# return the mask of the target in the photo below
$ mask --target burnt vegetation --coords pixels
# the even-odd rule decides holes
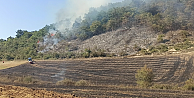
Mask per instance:
[[[123,97],[155,98],[155,97],[164,98],[178,97],[185,98],[193,98],[194,96],[193,92],[194,88],[193,73],[193,54],[180,54],[182,55],[166,56],[153,56],[140,57],[118,58],[104,58],[68,60],[46,61],[38,61],[37,64],[32,65],[27,63],[22,65],[7,69],[1,70],[0,71],[1,78],[0,81],[1,84],[10,85],[14,85],[18,86],[31,88],[35,91],[41,89],[51,91],[55,91],[61,93],[70,93],[77,96],[82,97],[90,98],[97,97],[103,98],[112,96],[120,98]],[[17,91],[12,92],[15,88],[9,88],[10,91],[4,90],[0,91],[1,96],[10,93],[14,95]],[[37,92],[27,91],[24,88],[21,95],[26,93],[31,94],[35,97],[40,94]],[[0,84],[0,90],[2,87]]]

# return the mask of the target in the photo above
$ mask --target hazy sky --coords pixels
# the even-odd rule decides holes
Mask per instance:
[[[89,2],[92,3],[97,3],[95,2],[98,1],[99,1],[98,4],[103,4],[109,2],[116,2],[123,1],[123,0],[93,0],[94,2],[91,2],[92,0],[4,0],[0,0],[0,38],[6,39],[10,36],[15,37],[16,33],[15,32],[20,29],[22,30],[33,31],[38,30],[42,28],[46,25],[52,24],[52,23],[56,22],[57,19],[56,18],[61,9],[66,9],[69,4],[70,3],[71,3],[71,7],[67,10],[69,10],[74,7],[73,6],[76,2],[77,1],[82,1],[85,3]],[[81,5],[80,7],[83,6],[85,5]],[[102,1],[102,3],[99,3],[101,1]],[[107,1],[108,2],[103,2],[105,1]]]

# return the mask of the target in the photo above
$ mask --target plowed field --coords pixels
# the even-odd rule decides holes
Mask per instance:
[[[13,80],[5,82],[1,81],[0,80],[1,84],[14,85],[19,86],[26,87],[30,88],[29,92],[33,92],[33,88],[39,89],[43,89],[49,91],[53,91],[65,94],[65,93],[74,94],[79,97],[100,98],[110,98],[108,97],[116,98],[124,97],[155,98],[157,97],[162,98],[194,98],[194,91],[170,90],[145,89],[134,87],[136,84],[135,75],[136,71],[145,65],[153,69],[155,76],[154,83],[163,83],[170,84],[172,83],[181,84],[185,81],[190,78],[193,71],[193,56],[175,56],[169,56],[147,57],[123,58],[112,58],[96,59],[74,60],[52,61],[36,61],[36,64],[30,64],[26,63],[19,66],[10,68],[8,69],[0,70],[0,75],[9,77],[7,79],[11,79],[14,77],[25,75],[38,79],[41,81],[45,81],[38,84],[37,83],[25,84],[14,82]],[[56,85],[56,81],[57,82],[62,80],[66,78],[71,79],[75,81],[86,80],[92,84],[89,86],[66,86]]]

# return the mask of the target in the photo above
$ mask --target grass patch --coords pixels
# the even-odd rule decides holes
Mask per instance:
[[[167,90],[165,89],[178,90],[179,89],[178,85],[168,84],[155,84],[150,88],[155,89],[164,89]]]
[[[4,64],[3,61],[1,61],[0,64],[0,70],[5,69],[12,67],[18,66],[27,62],[28,61],[4,61]]]
[[[186,81],[184,86],[182,87],[187,90],[191,90],[194,91],[194,80],[192,79],[190,79]]]
[[[75,81],[74,81],[70,79],[65,78],[64,80],[60,81],[59,81],[55,84],[59,85],[70,86],[75,86]]]
[[[14,83],[29,84],[43,84],[48,83],[50,82],[40,80],[40,79],[35,78],[29,75],[23,76],[25,75],[22,76],[17,74],[11,75],[5,75],[0,73],[0,82],[5,83]]]
[[[34,84],[38,82],[39,81],[35,79],[31,76],[24,76],[22,77],[16,77],[14,80],[15,83],[19,83],[30,84]]]
[[[90,84],[88,81],[84,80],[80,80],[76,82],[75,85],[76,86],[89,86]]]
[[[9,76],[4,76],[0,74],[0,82],[13,82],[10,78]]]
[[[91,84],[89,82],[85,80],[81,80],[77,81],[77,82],[70,79],[65,78],[64,80],[60,81],[57,82],[56,85],[60,85],[69,86],[88,86]]]

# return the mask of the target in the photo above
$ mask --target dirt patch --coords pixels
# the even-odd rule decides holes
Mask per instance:
[[[74,96],[69,94],[65,94],[57,93],[52,91],[40,90],[30,88],[22,87],[14,86],[10,86],[0,85],[0,98],[77,98],[75,97]]]

